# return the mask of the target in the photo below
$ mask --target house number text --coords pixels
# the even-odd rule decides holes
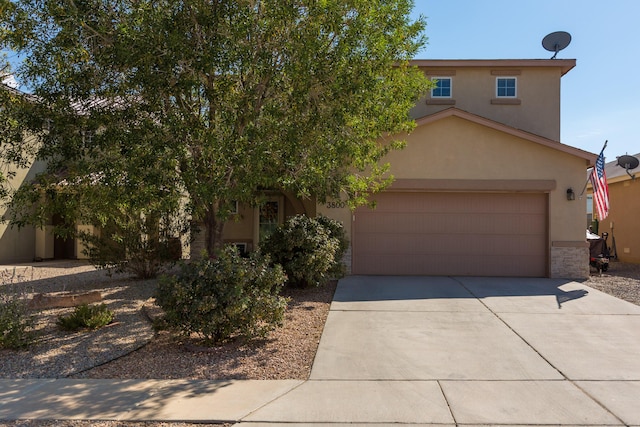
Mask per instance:
[[[346,208],[347,206],[346,202],[342,201],[332,201],[326,203],[326,208],[331,209],[335,209]]]

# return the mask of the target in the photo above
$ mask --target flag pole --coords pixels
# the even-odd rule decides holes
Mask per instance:
[[[590,176],[588,176],[586,181],[584,185],[583,189],[579,196],[580,197],[582,197],[584,194],[586,190],[588,184],[590,180]],[[603,147],[598,157],[603,154],[604,151],[607,146],[608,140],[605,140],[604,146]],[[594,166],[595,168],[595,165]]]

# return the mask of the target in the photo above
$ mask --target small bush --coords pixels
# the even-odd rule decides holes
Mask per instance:
[[[95,214],[99,216],[91,221],[98,225],[97,230],[84,230],[77,233],[86,248],[83,252],[94,266],[113,272],[131,274],[140,279],[150,279],[170,270],[182,256],[182,245],[179,236],[187,231],[186,219],[175,211],[159,202],[162,206],[147,206],[144,202],[141,209],[124,202],[113,205],[109,213]],[[171,206],[171,196],[167,201]]]
[[[267,335],[269,331],[282,324],[287,300],[279,295],[286,278],[280,266],[271,267],[269,259],[255,253],[246,258],[241,257],[236,247],[231,245],[224,248],[215,259],[204,258],[198,261],[182,265],[179,273],[175,276],[161,278],[156,297],[156,302],[165,312],[165,321],[170,328],[178,331],[185,336],[196,334],[209,343],[226,341],[237,336],[248,338]]]
[[[93,305],[83,304],[75,308],[72,314],[68,316],[60,316],[57,321],[58,326],[65,330],[72,331],[76,331],[82,329],[98,329],[107,325],[113,321],[114,314],[104,303],[99,305]]]
[[[298,215],[290,218],[281,226],[276,229],[261,245],[261,250],[272,258],[273,262],[282,265],[288,277],[289,284],[300,287],[318,286],[333,276],[340,276],[343,270],[341,259],[348,246],[341,224],[326,217],[310,218],[305,215]]]
[[[99,234],[81,233],[81,238],[86,244],[85,255],[89,256],[89,261],[98,268],[104,269],[118,273],[128,273],[139,279],[155,278],[158,274],[170,268],[175,264],[176,258],[180,258],[179,249],[175,248],[176,239],[161,239],[144,234],[144,230],[133,227],[127,228],[109,224],[103,228]]]
[[[26,300],[21,297],[20,293],[8,288],[8,284],[0,295],[0,348],[21,349],[30,346],[35,340],[35,335],[33,328],[35,322],[35,318],[28,308]]]

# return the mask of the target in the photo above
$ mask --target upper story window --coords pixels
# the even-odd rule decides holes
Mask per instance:
[[[515,77],[498,77],[496,80],[496,96],[499,98],[515,98],[517,95],[517,81]]]
[[[435,86],[431,90],[431,98],[452,98],[452,78],[448,77],[433,77],[431,80],[435,82]]]

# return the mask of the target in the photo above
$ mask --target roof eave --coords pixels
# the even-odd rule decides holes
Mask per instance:
[[[494,67],[496,68],[501,67],[511,68],[518,67],[525,67],[529,68],[536,67],[542,68],[559,67],[563,76],[576,66],[576,59],[417,59],[410,61],[410,65],[421,68],[458,67],[470,68],[477,67],[489,68]]]

